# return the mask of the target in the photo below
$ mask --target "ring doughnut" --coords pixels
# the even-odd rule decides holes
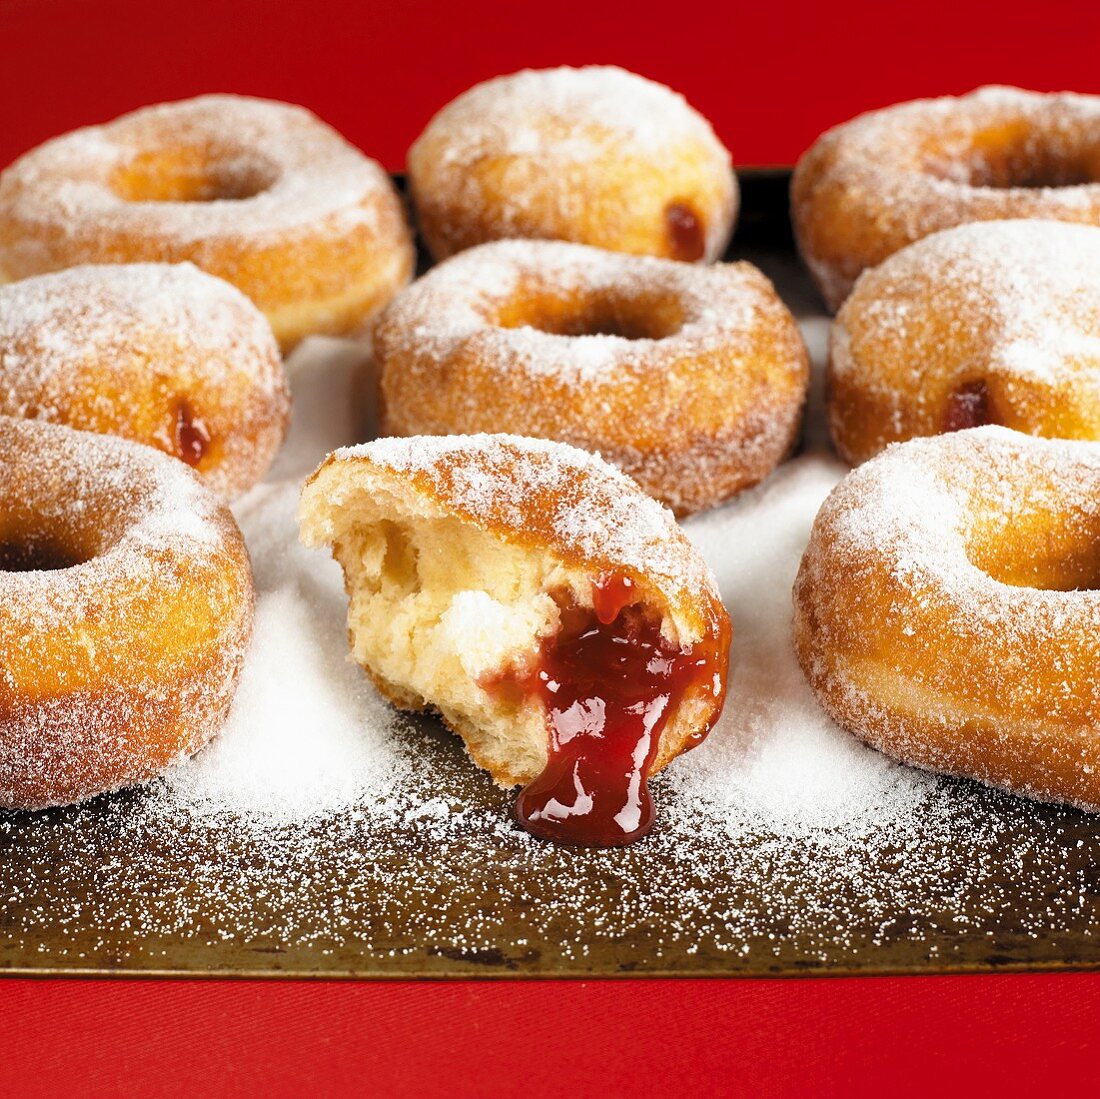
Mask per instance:
[[[866,114],[824,133],[799,162],[792,183],[792,214],[800,250],[830,309],[838,308],[862,270],[876,265],[902,247],[936,231],[968,222],[1020,218],[1042,218],[1100,225],[1100,96],[1044,94],[1003,87],[986,87],[965,96],[913,101]]]
[[[478,246],[438,265],[390,304],[374,330],[374,352],[380,368],[384,432],[395,435],[466,434],[498,431],[553,439],[598,452],[636,479],[645,491],[683,514],[719,503],[763,479],[791,449],[798,435],[808,381],[808,358],[795,321],[763,274],[747,263],[700,266],[619,254],[558,241],[507,241]]]
[[[502,238],[547,238],[573,241],[625,252],[690,261],[718,259],[724,252],[737,214],[738,190],[728,154],[705,119],[670,89],[618,68],[596,66],[524,71],[478,84],[442,109],[412,146],[408,158],[409,179],[423,237],[437,260],[479,243]]]
[[[991,426],[897,444],[849,474],[826,501],[816,519],[794,589],[796,650],[809,683],[831,717],[868,744],[908,764],[971,778],[1035,798],[1100,809],[1100,538],[1100,445],[1032,437]]]
[[[84,430],[122,436],[169,453],[191,465],[217,494],[230,499],[260,481],[285,437],[291,401],[277,345],[264,315],[236,288],[187,264],[85,265],[0,286],[0,415],[42,419]]]
[[[79,432],[59,425],[0,417],[0,656],[0,807],[29,809],[68,803],[145,781],[181,757],[195,752],[213,736],[227,714],[252,627],[253,590],[248,554],[232,516],[184,465],[147,447],[113,437]]]
[[[566,843],[603,846],[630,843],[649,830],[654,813],[645,778],[703,739],[720,714],[724,697],[730,636],[729,619],[708,569],[669,512],[600,458],[562,444],[499,435],[381,440],[332,454],[305,485],[300,510],[303,541],[330,548],[344,570],[350,601],[348,625],[353,654],[386,696],[406,710],[434,709],[462,737],[472,758],[502,786],[526,785],[516,808],[522,824],[537,835]]]
[[[14,280],[84,263],[187,260],[237,286],[265,313],[285,350],[310,333],[346,334],[358,331],[411,275],[415,256],[402,204],[385,172],[307,110],[286,104],[225,94],[144,108],[104,125],[77,130],[33,149],[0,174],[0,279]]]
[[[1100,227],[1036,220],[973,223],[937,233],[903,249],[863,274],[839,311],[831,332],[827,386],[830,429],[839,454],[852,463],[864,461],[893,441],[993,423],[1041,436],[1100,440]]]

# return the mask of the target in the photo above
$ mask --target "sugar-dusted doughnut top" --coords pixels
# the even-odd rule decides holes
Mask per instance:
[[[289,414],[289,393],[277,343],[263,314],[236,288],[187,264],[84,265],[0,286],[0,414],[42,419],[135,439],[177,456],[197,468],[217,491],[230,496],[259,480],[281,442]]]
[[[614,66],[524,70],[478,84],[441,109],[409,151],[409,169],[413,192],[432,249],[439,257],[483,241],[505,237],[550,237],[687,260],[719,258],[728,238],[738,199],[729,155],[706,120],[671,89]]]
[[[824,134],[801,160],[792,185],[792,209],[802,251],[835,309],[862,268],[875,265],[902,246],[938,230],[972,221],[1035,217],[1100,225],[1100,96],[1036,93],[1008,87],[985,87],[965,96],[912,101],[865,114]]]
[[[133,237],[189,243],[245,236],[261,241],[327,221],[333,231],[346,230],[377,215],[366,199],[391,185],[384,171],[303,107],[234,95],[217,94],[143,108],[105,124],[80,129],[49,141],[21,157],[0,175],[0,226],[8,219],[29,225],[76,221],[85,232],[89,222],[98,222],[105,234],[122,229]],[[3,263],[12,275],[53,266],[48,257],[34,254],[49,244],[21,238],[3,248]]]
[[[796,324],[767,279],[748,263],[699,266],[551,241],[502,241],[475,247],[438,265],[393,303],[374,330],[388,427],[401,435],[503,430],[566,441],[601,453],[640,479],[646,489],[683,511],[716,502],[712,482],[718,476],[729,481],[717,499],[764,475],[784,452],[801,409],[808,371],[805,352]],[[736,458],[746,470],[740,484],[732,472],[717,466]]]
[[[848,457],[861,461],[890,442],[985,423],[997,423],[1033,434],[1079,438],[1100,437],[1100,227],[1036,219],[977,222],[936,233],[898,252],[862,275],[838,315],[830,340],[830,419],[839,448]]]
[[[334,452],[312,477],[302,498],[312,518],[311,542],[332,541],[334,531],[322,529],[341,513],[340,481],[328,475],[343,466],[360,469],[359,488],[370,469],[378,470],[379,485],[396,473],[420,497],[424,511],[451,514],[511,544],[548,552],[564,564],[596,576],[613,571],[628,576],[665,606],[685,644],[719,629],[722,613],[715,578],[666,508],[644,495],[633,481],[597,456],[561,443],[504,435],[474,435],[382,439]],[[323,511],[313,510],[314,485],[324,483],[331,489]]]

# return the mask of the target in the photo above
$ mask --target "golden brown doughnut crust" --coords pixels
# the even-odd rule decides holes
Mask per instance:
[[[300,512],[303,541],[311,546],[329,546],[343,563],[347,548],[354,545],[357,507],[362,500],[383,501],[383,510],[428,520],[455,519],[526,553],[547,556],[562,574],[578,574],[590,580],[609,574],[627,577],[635,584],[636,599],[661,615],[679,643],[713,651],[717,678],[687,695],[665,728],[651,773],[655,773],[683,751],[700,743],[721,711],[725,694],[731,627],[715,582],[705,562],[665,508],[643,494],[633,482],[598,457],[559,443],[501,435],[384,439],[332,453],[304,487]],[[483,731],[443,716],[463,738],[472,757],[505,787],[533,780],[539,770],[515,770],[512,763],[479,752]],[[416,709],[421,702],[367,668],[380,690],[399,706]]]
[[[672,90],[613,66],[522,71],[477,85],[440,110],[408,152],[409,179],[422,235],[437,260],[486,241],[504,238],[541,238],[567,240],[615,250],[689,261],[718,259],[724,252],[737,214],[738,192],[728,154],[707,122]]]
[[[0,287],[0,415],[39,419],[136,440],[187,462],[219,496],[230,499],[256,484],[273,461],[289,424],[290,395],[277,344],[265,318],[240,291],[188,264],[85,265]]]
[[[1036,220],[973,223],[934,234],[898,252],[862,275],[841,309],[831,332],[827,384],[829,424],[838,452],[851,463],[864,461],[892,442],[989,423],[1048,437],[1100,440],[1100,227]]]
[[[68,803],[150,779],[180,757],[196,752],[215,734],[227,714],[252,628],[253,592],[248,552],[231,515],[184,465],[137,443],[39,422],[0,417],[0,668],[0,807],[33,808]]]
[[[828,498],[816,519],[794,589],[796,650],[803,670],[823,706],[837,722],[869,744],[909,764],[967,777],[1033,797],[1100,810],[1100,553],[1100,445],[1034,438],[999,427],[987,427],[895,445],[851,473]]]
[[[285,350],[310,333],[357,333],[411,276],[415,256],[401,201],[386,173],[303,107],[225,94],[143,108],[105,125],[85,128],[52,140],[24,155],[0,175],[0,279],[14,280],[83,263],[189,262],[236,285],[265,313]]]
[[[497,431],[554,439],[597,452],[637,480],[644,490],[682,514],[713,506],[760,481],[785,457],[797,439],[808,380],[808,359],[796,323],[764,275],[746,262],[702,267],[548,241],[508,241],[479,246],[440,264],[395,300],[375,327],[374,347],[381,374],[384,431],[393,435],[490,433]]]
[[[968,222],[1017,218],[1043,218],[1099,225],[1100,217],[1100,96],[1043,94],[1002,87],[986,87],[964,96],[908,102],[865,114],[824,134],[799,161],[792,183],[792,215],[800,250],[830,310],[838,309],[861,271],[876,265],[903,246],[937,231]]]

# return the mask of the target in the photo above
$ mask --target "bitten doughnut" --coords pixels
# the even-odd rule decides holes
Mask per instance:
[[[287,104],[228,95],[213,95],[145,108],[103,125],[77,130],[30,151],[0,175],[0,279],[14,280],[84,263],[187,260],[239,287],[266,315],[285,350],[310,333],[356,333],[411,275],[415,257],[401,202],[385,172],[307,110]]]
[[[910,243],[939,230],[968,222],[1020,218],[1043,218],[1100,225],[1100,96],[1043,94],[1002,87],[985,87],[965,96],[913,101],[866,114],[824,133],[799,162],[792,183],[792,214],[800,250],[830,309],[836,310],[860,273]]]
[[[1040,799],[1100,808],[1100,444],[1039,439],[992,426],[895,445],[848,475],[825,502],[814,524],[795,586],[795,642],[801,666],[824,708],[838,723],[871,745],[907,763],[970,778]]]
[[[711,574],[669,512],[599,458],[565,445],[502,435],[387,439],[333,453],[305,485],[300,512],[303,540],[311,546],[328,545],[343,568],[350,598],[349,633],[354,656],[386,696],[405,710],[434,709],[463,739],[472,758],[502,786],[524,785],[516,811],[527,830],[559,842],[603,846],[630,843],[648,831],[655,817],[646,778],[704,738],[722,710],[731,628]]]
[[[282,443],[289,420],[290,397],[277,345],[264,315],[234,287],[187,264],[85,265],[0,287],[0,414],[63,423],[75,428],[125,437],[173,455],[196,469],[211,488],[227,499],[259,482]]]
[[[829,423],[838,452],[850,462],[863,461],[894,441],[992,423],[1043,436],[1100,440],[1100,227],[1036,220],[973,223],[934,234],[904,249],[862,275],[839,312],[831,333],[827,383]]]
[[[628,256],[563,242],[511,241],[482,245],[440,264],[395,300],[376,325],[373,348],[380,367],[384,430],[397,435],[505,432],[556,439],[599,453],[635,478],[644,490],[683,514],[714,505],[763,479],[790,450],[798,435],[808,379],[808,360],[796,323],[764,275],[747,263],[702,267],[646,257]]]
[[[544,238],[568,240],[620,251],[688,261],[713,261],[723,254],[737,214],[738,190],[728,154],[705,119],[670,89],[616,67],[590,67],[524,71],[478,84],[441,109],[408,152],[409,179],[423,237],[437,260],[474,245],[499,238]]]
[[[228,711],[252,627],[253,591],[248,554],[232,516],[184,465],[147,447],[113,437],[80,432],[58,425],[0,417],[0,656],[0,807],[33,808],[70,803],[149,779],[183,756],[196,752],[216,733]]]

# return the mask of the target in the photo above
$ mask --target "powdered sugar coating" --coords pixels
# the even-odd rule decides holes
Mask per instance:
[[[761,480],[790,449],[799,424],[808,378],[807,356],[794,320],[763,275],[747,263],[702,267],[648,257],[629,256],[560,241],[503,241],[476,247],[436,267],[393,302],[375,329],[374,350],[381,369],[385,429],[395,434],[504,432],[552,438],[598,452],[636,478],[647,491],[682,513],[710,506]]]
[[[200,471],[217,492],[232,496],[260,479],[282,441],[289,413],[289,394],[277,344],[264,315],[236,288],[187,264],[84,265],[0,287],[0,414],[48,420],[79,428],[116,433],[177,455],[176,422],[182,408],[201,423],[209,439]]]
[[[85,262],[188,261],[237,285],[267,314],[281,342],[287,346],[311,331],[347,331],[378,309],[409,276],[414,255],[401,204],[386,173],[307,110],[286,104],[231,95],[209,95],[190,100],[147,107],[103,125],[88,127],[54,139],[24,155],[0,175],[0,278],[21,278]]]
[[[1037,797],[1100,807],[1100,743],[1093,733],[1100,719],[1100,685],[1094,676],[1100,651],[1100,581],[1094,550],[1100,530],[1100,445],[1033,438],[995,426],[894,445],[844,479],[818,515],[795,587],[796,642],[804,670],[827,710],[839,723],[888,753],[919,766],[961,774]]]
[[[875,265],[900,248],[941,229],[973,221],[1038,217],[1100,225],[1100,167],[1094,157],[1100,138],[1100,97],[1074,94],[1041,94],[1008,87],[985,87],[962,97],[917,100],[870,112],[825,133],[799,162],[792,185],[792,212],[801,251],[831,309],[838,308],[862,269]]]
[[[961,386],[984,386],[985,419],[1033,434],[1081,438],[1100,438],[1100,261],[1100,228],[1037,219],[972,223],[934,234],[894,254],[878,267],[864,273],[840,311],[831,336],[830,373],[830,418],[835,440],[844,456],[861,461],[892,441],[945,430],[951,400]]]
[[[325,464],[360,462],[406,479],[429,506],[457,516],[513,544],[539,546],[570,566],[590,570],[594,579],[605,572],[619,572],[631,577],[665,602],[688,642],[716,629],[721,608],[713,575],[675,523],[672,512],[644,494],[632,480],[595,455],[561,443],[506,435],[464,435],[382,439],[334,452]],[[329,500],[330,509],[340,509],[340,499]]]
[[[214,734],[227,708],[252,627],[251,578],[244,544],[229,513],[182,464],[141,445],[50,424],[0,417],[0,465],[6,474],[0,489],[0,551],[57,561],[56,565],[0,573],[0,804],[33,807],[70,801],[146,779],[183,753],[193,752]]]
[[[440,257],[484,240],[506,237],[547,237],[573,240],[633,252],[672,255],[662,220],[666,203],[687,202],[701,219],[705,237],[703,255],[710,261],[722,254],[736,214],[737,192],[729,155],[706,120],[671,89],[615,66],[524,70],[478,84],[441,109],[409,151],[410,178],[425,234],[433,253]]]

